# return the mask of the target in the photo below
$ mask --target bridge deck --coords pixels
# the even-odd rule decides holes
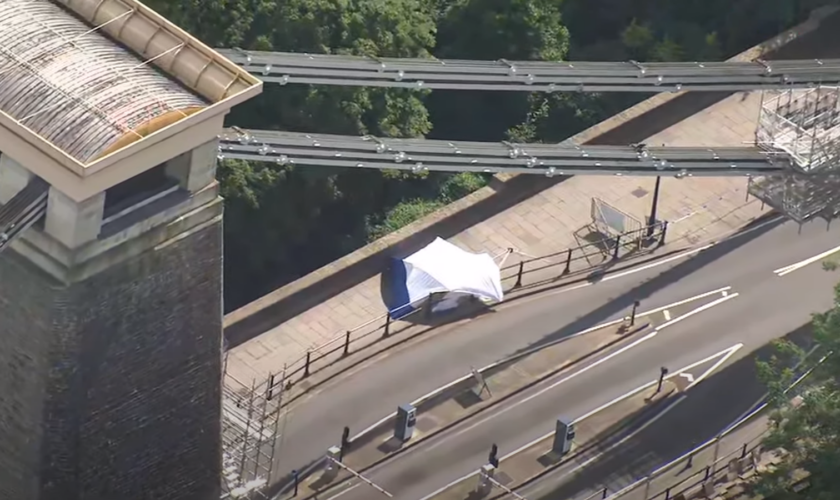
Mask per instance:
[[[467,250],[493,252],[512,247],[534,256],[560,251],[576,244],[572,232],[590,222],[590,198],[597,197],[640,219],[647,215],[652,197],[653,179],[590,176],[576,177],[556,185],[500,213],[488,210],[480,222],[449,239]],[[574,140],[579,143],[624,144],[643,142],[651,146],[738,147],[754,141],[761,99],[760,92],[730,94],[705,94],[676,97],[671,94],[660,94],[580,134]],[[262,378],[299,358],[308,349],[343,335],[343,331],[360,325],[384,313],[379,291],[379,277],[375,276],[291,318],[279,319],[271,329],[232,349],[228,358],[228,370],[240,380]],[[659,206],[659,217],[673,222],[669,235],[670,241],[694,242],[730,231],[763,213],[761,203],[753,199],[746,201],[747,180],[738,178],[663,178]],[[781,58],[840,56],[840,30],[834,29],[840,21],[840,15],[835,14],[821,22],[819,29],[784,46],[775,56]],[[286,292],[281,290],[229,314],[225,318],[226,332],[234,330],[233,325],[260,310]],[[342,260],[360,260],[378,249],[365,248]],[[446,215],[438,212],[418,224],[427,227]],[[338,260],[328,267],[331,274],[346,264]],[[748,51],[744,56],[754,58],[754,51]],[[301,285],[289,284],[286,289]]]

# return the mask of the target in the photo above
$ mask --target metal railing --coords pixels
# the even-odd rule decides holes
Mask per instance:
[[[580,245],[542,257],[531,258],[502,268],[502,282],[513,282],[510,291],[529,286],[538,286],[539,282],[525,283],[526,278],[533,276],[541,282],[558,280],[608,266],[649,246],[659,247],[665,243],[668,225],[665,221],[612,237],[605,236],[596,241]],[[393,311],[384,313],[356,327],[336,333],[328,342],[309,349],[297,359],[286,365],[284,380],[287,389],[367,346],[411,327],[407,322],[424,314],[430,315],[436,297],[432,294],[421,304],[407,304]],[[252,390],[265,392],[270,399],[280,386],[280,377],[270,374],[266,380]],[[402,324],[399,329],[395,328],[396,316]],[[409,314],[402,315],[403,310],[410,310]],[[553,277],[547,277],[549,273],[553,273]],[[360,346],[365,341],[370,342]],[[293,400],[289,397],[286,402]]]

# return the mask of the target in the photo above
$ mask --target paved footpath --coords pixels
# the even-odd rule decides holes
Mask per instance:
[[[495,255],[509,248],[515,248],[524,255],[539,256],[559,252],[578,245],[575,234],[591,222],[590,205],[592,198],[598,198],[639,220],[644,220],[650,210],[654,179],[645,177],[578,176],[560,183],[454,236],[449,240],[466,249]],[[342,336],[344,332],[382,316],[386,312],[380,296],[378,275],[344,291],[288,321],[232,349],[227,360],[227,372],[240,381],[261,380],[301,358],[309,350]],[[721,236],[743,226],[767,211],[760,202],[747,196],[747,178],[662,178],[658,218],[672,222],[668,234],[670,246],[678,247]],[[634,125],[661,131],[643,141],[650,146],[743,146],[753,143],[761,100],[761,92],[748,92],[731,95],[663,130],[655,122],[673,117],[651,116]],[[652,109],[659,102],[674,98],[674,94],[660,94],[636,106],[636,110]],[[581,144],[596,137],[603,143],[596,126],[573,139]],[[830,43],[812,44],[809,39],[808,53],[814,57],[822,57],[819,47],[827,47]],[[833,35],[826,29],[818,29],[812,36],[817,37]],[[757,57],[760,53],[752,52],[738,57],[747,60]],[[634,113],[628,110],[614,118],[614,122]]]
[[[654,178],[580,176],[574,177],[456,235],[449,240],[467,250],[497,254],[512,247],[527,255],[538,256],[559,252],[578,245],[574,233],[590,223],[591,198],[599,198],[638,219],[644,219],[651,204]],[[380,298],[379,280],[376,276],[254,339],[234,348],[228,356],[227,371],[240,380],[262,379],[303,355],[307,349],[330,341],[347,329],[353,328],[384,314],[385,310]],[[752,198],[746,200],[747,181],[743,178],[662,178],[657,218],[670,221],[669,245],[680,246],[724,234],[744,225],[763,213],[761,203]],[[740,146],[752,140],[760,103],[760,93],[735,95],[646,140],[649,145],[686,146]]]

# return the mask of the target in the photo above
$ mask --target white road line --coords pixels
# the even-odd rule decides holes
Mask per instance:
[[[632,432],[618,441],[614,443],[600,453],[596,454],[565,473],[560,477],[567,477],[587,467],[591,464],[602,458],[614,450],[635,437],[675,408],[686,399],[687,396],[682,395],[665,408],[637,429]],[[537,490],[542,483],[535,483],[524,487],[525,488],[537,486]],[[515,491],[522,487],[514,488]]]
[[[671,315],[669,310],[664,310],[663,313],[664,317],[666,321],[670,321],[671,319]]]
[[[736,293],[701,306],[657,327],[648,334],[596,361],[558,380],[523,399],[502,408],[495,412],[452,434],[452,438],[462,435],[489,421],[537,398],[565,383],[626,352],[655,337],[662,330],[694,315],[739,296]],[[427,451],[442,445],[444,440],[426,447]]]
[[[666,311],[671,308],[687,304],[717,294],[722,294],[726,298],[732,286],[726,286],[690,297],[670,304],[646,311],[637,314],[637,319],[647,317],[660,312]],[[467,374],[418,398],[411,403],[415,407],[429,399],[473,377],[472,373]],[[621,318],[600,324],[565,337],[563,342],[623,322],[626,318]],[[371,432],[397,415],[395,411],[351,437],[351,442]],[[482,373],[510,360],[508,357],[504,359],[494,362],[477,370]],[[543,349],[548,346],[542,346],[523,352],[518,356],[523,357],[531,353]],[[666,317],[666,322],[671,321],[670,312]],[[706,305],[713,307],[719,300]]]
[[[672,319],[655,328],[655,332],[661,330],[679,322],[689,318],[694,315],[712,308],[725,302],[738,297],[740,293],[733,293],[720,298],[705,304],[682,315]]]
[[[578,424],[590,417],[612,406],[649,388],[658,383],[658,380],[653,380],[626,393],[575,419],[574,423]],[[690,364],[667,376],[666,379],[679,376],[689,370],[706,363],[718,357],[724,356],[724,361],[730,357],[734,352],[744,346],[741,342],[730,347],[696,362]],[[499,458],[500,462],[504,461],[548,438],[554,435],[555,431],[551,431],[512,451]],[[478,471],[474,471],[453,481],[430,494],[425,496],[422,500],[429,500],[447,489],[478,474]],[[709,370],[708,370],[696,380],[697,383],[712,373],[714,369],[718,368],[722,363],[718,362]],[[646,424],[646,427],[654,422],[659,418],[655,418]],[[671,407],[667,407],[665,411],[669,411]],[[684,395],[677,401],[681,401]]]
[[[827,257],[840,251],[840,245],[834,248],[817,255],[801,261],[772,271],[780,277],[781,277]]]
[[[727,349],[727,353],[711,367],[705,372],[698,377],[687,386],[686,391],[699,383],[720,367],[722,365],[733,355],[745,345],[742,343],[738,343]],[[712,356],[703,361],[705,362],[715,358]],[[715,356],[718,356],[722,353],[719,353]]]
[[[624,277],[681,259],[692,256],[715,245],[717,243],[710,243],[703,246],[691,249],[681,253],[641,266],[630,269],[626,271],[606,275],[601,279],[597,281],[589,281],[568,287],[564,287],[553,290],[542,291],[538,294],[528,297],[521,298],[514,302],[510,303],[511,307],[538,300],[551,296],[570,292],[598,284],[599,283]],[[503,300],[498,306],[503,306],[506,304]]]
[[[640,272],[660,266],[686,257],[695,254],[712,247],[714,244],[708,244],[701,247],[695,248],[685,252],[644,265],[632,268],[626,271],[608,275],[601,279],[602,282],[620,278]]]

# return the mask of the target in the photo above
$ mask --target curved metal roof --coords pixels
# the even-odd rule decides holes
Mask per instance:
[[[3,0],[0,4],[0,109],[84,164],[110,152],[118,144],[124,145],[139,139],[159,128],[206,107],[207,102],[168,78],[133,54],[99,33],[101,26],[92,28],[48,0]]]

